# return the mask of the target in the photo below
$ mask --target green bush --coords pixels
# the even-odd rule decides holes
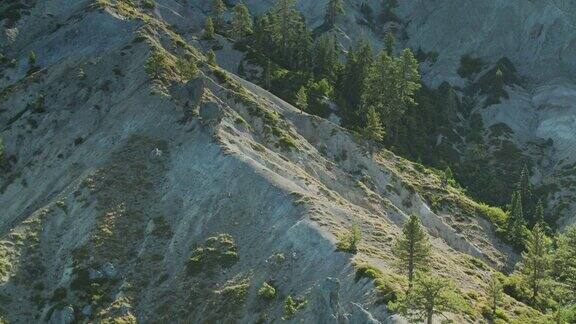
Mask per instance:
[[[238,260],[238,256],[236,252],[236,246],[232,237],[227,234],[220,234],[220,235],[208,238],[203,245],[201,245],[194,250],[188,262],[187,268],[189,275],[196,275],[200,273],[206,273],[207,275],[211,275],[219,268],[228,268],[235,264]]]
[[[357,253],[358,249],[358,245],[362,238],[362,234],[360,229],[358,226],[354,226],[339,238],[337,245],[338,250],[351,253]]]
[[[266,300],[271,300],[275,298],[276,296],[276,289],[271,285],[265,282],[264,282],[261,287],[258,291],[258,296]]]
[[[156,6],[156,2],[155,4],[154,0],[144,0],[142,4],[144,9],[154,9]]]
[[[289,294],[285,301],[284,306],[284,313],[282,319],[285,320],[289,320],[293,318],[299,310],[303,308],[307,303],[308,302],[304,299],[293,299]]]

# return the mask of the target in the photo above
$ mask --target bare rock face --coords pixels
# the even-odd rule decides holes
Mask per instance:
[[[350,314],[346,314],[345,319],[345,324],[381,324],[381,322],[376,319],[367,311],[360,305],[356,303],[352,303],[352,310]]]
[[[220,122],[224,116],[223,109],[215,102],[210,101],[208,102],[202,103],[199,112],[200,117],[203,123],[210,124],[216,124]]]
[[[75,318],[74,312],[74,308],[71,306],[67,306],[59,310],[55,311],[54,311],[48,322],[50,324],[69,324],[73,322]]]

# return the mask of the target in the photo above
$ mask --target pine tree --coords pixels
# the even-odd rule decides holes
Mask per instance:
[[[522,246],[524,239],[525,227],[526,223],[524,217],[522,202],[522,198],[520,192],[515,191],[517,192],[513,192],[510,206],[510,210],[508,219],[507,224],[507,236],[509,241],[514,245],[518,247]]]
[[[214,25],[213,21],[211,17],[207,17],[205,21],[204,33],[203,38],[209,40],[213,39],[214,37],[215,32]]]
[[[537,224],[541,224],[544,228],[547,227],[546,224],[544,216],[544,207],[541,199],[539,199],[537,205],[536,203],[535,213],[534,211],[533,221]]]
[[[576,292],[576,225],[572,225],[564,230],[563,232],[558,235],[556,242],[557,247],[554,254],[553,272],[556,279],[567,286],[570,291]],[[568,302],[576,303],[576,294],[573,294],[572,299]]]
[[[272,10],[275,18],[269,22],[275,27],[273,36],[274,41],[275,57],[279,58],[281,63],[292,69],[303,69],[308,67],[310,54],[310,50],[312,42],[312,37],[310,32],[307,28],[302,15],[294,8],[294,0],[277,0]]]
[[[533,216],[534,208],[534,200],[532,186],[530,182],[530,173],[526,164],[524,166],[521,172],[519,180],[517,184],[516,190],[520,192],[524,210],[529,217]],[[534,223],[536,220],[530,220],[530,223]]]
[[[538,224],[536,224],[528,237],[525,250],[522,254],[523,261],[520,270],[524,278],[524,282],[531,292],[531,300],[533,304],[537,306],[542,291],[550,278],[552,257],[551,259],[551,241],[546,235],[543,228]]]
[[[384,39],[384,45],[385,51],[389,56],[393,56],[394,52],[395,44],[395,39],[394,35],[390,32],[387,32]]]
[[[427,235],[421,227],[419,218],[414,214],[412,214],[404,225],[402,231],[401,237],[397,239],[393,252],[400,260],[402,267],[405,269],[411,288],[415,271],[420,269],[427,264],[430,254],[430,249]]]
[[[213,17],[215,21],[215,27],[219,30],[221,30],[224,26],[224,12],[226,8],[225,4],[224,4],[223,0],[213,0],[212,3],[212,10],[211,12]]]
[[[36,55],[34,51],[30,51],[28,57],[28,64],[31,66],[35,65],[37,60]]]
[[[209,50],[206,55],[208,64],[213,65],[211,66],[215,66],[217,65],[216,56],[215,52],[213,50]]]
[[[161,50],[158,49],[153,51],[147,60],[144,67],[145,71],[151,78],[156,79],[161,79],[164,75],[166,71],[168,64],[168,59],[166,54]]]
[[[465,308],[465,301],[457,292],[452,282],[440,278],[419,273],[415,278],[414,287],[407,292],[405,296],[398,303],[391,303],[392,310],[397,311],[412,320],[418,322],[425,322],[429,324],[433,324],[433,317],[436,315],[441,315],[446,312],[459,312]]]
[[[248,35],[252,34],[253,30],[253,22],[248,8],[242,2],[234,7],[234,14],[232,20],[232,30],[233,34],[236,39],[240,39]]]
[[[266,89],[271,89],[272,81],[272,64],[270,60],[268,59],[266,59],[266,63],[264,65],[262,78],[263,80],[263,84]]]
[[[489,304],[491,312],[491,317],[493,320],[496,316],[498,305],[502,302],[503,298],[503,285],[500,280],[498,275],[493,274],[490,279],[487,285],[486,290],[488,297]]]
[[[326,6],[326,11],[324,21],[325,25],[329,27],[333,27],[335,23],[338,16],[344,13],[344,9],[342,0],[329,0]]]
[[[404,115],[408,107],[417,105],[414,98],[416,91],[420,90],[420,77],[418,71],[418,64],[414,56],[410,50],[405,49],[400,58],[396,58],[389,56],[384,50],[380,53],[369,71],[365,81],[364,92],[362,96],[362,105],[367,108],[372,107],[380,114],[384,123],[384,128],[390,135],[394,135],[398,127],[399,122]]]
[[[317,80],[324,78],[333,81],[335,80],[337,71],[340,69],[338,59],[338,53],[337,42],[333,36],[323,35],[319,37],[313,52],[313,71]]]
[[[297,92],[295,98],[295,103],[296,107],[300,109],[302,111],[306,110],[308,107],[308,97],[306,89],[303,85]]]
[[[361,40],[354,48],[350,48],[346,57],[346,62],[338,82],[337,86],[342,108],[342,115],[344,124],[349,127],[357,127],[360,123],[360,107],[368,74],[373,63],[373,51],[369,42]]]
[[[384,135],[384,130],[381,123],[379,116],[373,108],[369,108],[366,115],[366,125],[364,129],[364,137],[371,142],[382,142]]]

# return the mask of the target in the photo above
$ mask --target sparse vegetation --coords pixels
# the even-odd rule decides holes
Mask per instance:
[[[238,260],[237,248],[232,237],[227,234],[220,234],[216,236],[208,238],[205,242],[194,250],[188,262],[188,274],[192,275],[196,275],[203,273],[210,276],[219,268],[228,268],[235,264]]]
[[[288,295],[284,303],[284,311],[282,319],[285,320],[289,320],[293,319],[297,312],[303,308],[304,308],[307,303],[308,302],[304,299],[295,299],[290,295]]]
[[[358,250],[358,245],[362,239],[362,235],[360,227],[356,226],[351,227],[346,233],[341,235],[337,244],[338,250],[351,253],[356,253]]]
[[[266,282],[264,282],[261,287],[258,291],[258,296],[263,299],[267,300],[271,300],[275,298],[277,294],[276,289],[271,285]]]

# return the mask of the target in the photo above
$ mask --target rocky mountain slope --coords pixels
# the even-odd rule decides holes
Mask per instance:
[[[7,152],[0,179],[0,321],[11,323],[49,322],[54,323],[123,321],[128,322],[244,323],[288,321],[314,323],[369,323],[406,321],[388,311],[384,303],[404,288],[391,249],[402,223],[411,212],[417,214],[433,239],[434,272],[454,279],[467,301],[483,302],[483,283],[495,269],[508,269],[518,257],[499,240],[488,220],[499,211],[477,203],[442,181],[437,173],[385,151],[374,156],[358,136],[328,121],[301,112],[257,86],[207,62],[202,50],[212,45],[198,39],[206,8],[203,1],[158,1],[152,8],[143,1],[96,1],[20,1],[1,27],[4,58],[0,67],[0,128]],[[364,237],[356,255],[336,250],[337,239],[353,226],[360,226]],[[168,57],[164,77],[153,79],[144,69],[151,55],[160,52]],[[508,297],[504,306],[508,315],[519,320],[538,313]],[[226,50],[218,54],[220,66],[234,66],[235,53],[225,39],[219,39]],[[449,316],[457,322],[480,322],[482,310],[473,305],[466,314]],[[278,294],[270,301],[258,295],[265,282],[274,286]],[[192,60],[200,69],[192,78],[178,63]],[[301,306],[288,318],[284,306],[290,295]],[[538,99],[546,103],[547,90]],[[35,59],[26,58],[34,51]]]

